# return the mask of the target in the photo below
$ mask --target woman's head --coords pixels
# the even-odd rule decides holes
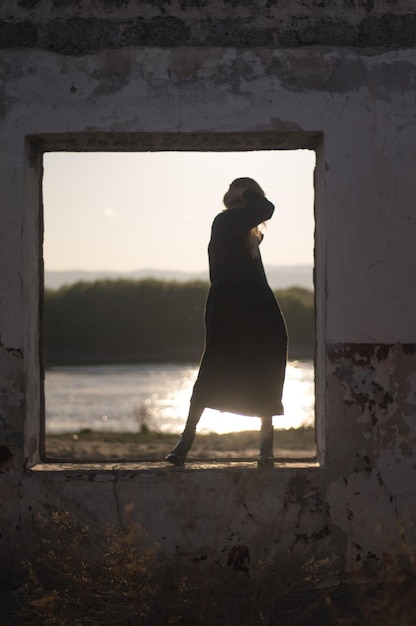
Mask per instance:
[[[238,209],[246,206],[245,200],[242,196],[242,192],[247,189],[252,189],[263,196],[265,195],[264,191],[254,179],[247,177],[242,177],[234,180],[231,184],[223,199],[226,209]],[[246,246],[253,258],[259,255],[258,246],[262,239],[262,234],[258,225],[257,225],[246,232]]]
[[[230,188],[234,187],[241,188],[249,188],[265,196],[264,192],[258,183],[254,179],[247,177],[236,178],[230,185]]]
[[[247,189],[252,189],[258,193],[264,196],[264,192],[258,183],[254,179],[247,177],[242,177],[234,180],[230,185],[229,189],[225,194],[223,200],[224,205],[227,209],[234,208],[240,208],[244,206],[244,202],[241,197],[241,193],[236,193],[236,190]]]

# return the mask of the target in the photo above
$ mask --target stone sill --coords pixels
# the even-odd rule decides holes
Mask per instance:
[[[98,473],[116,472],[121,474],[143,472],[162,474],[183,473],[191,474],[195,471],[214,472],[218,471],[237,472],[243,471],[267,473],[285,471],[289,470],[294,471],[308,469],[320,469],[321,465],[314,459],[308,460],[292,460],[276,461],[274,468],[258,468],[255,461],[237,461],[232,462],[220,460],[212,461],[190,461],[183,467],[168,466],[166,462],[157,461],[127,462],[48,462],[39,463],[28,469],[29,472],[58,474],[62,472],[67,473]]]

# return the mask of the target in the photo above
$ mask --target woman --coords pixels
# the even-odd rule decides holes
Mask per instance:
[[[213,223],[210,243],[208,248],[211,285],[207,301],[205,315],[206,342],[198,376],[194,386],[186,426],[175,448],[165,459],[175,465],[183,465],[194,438],[196,426],[204,409],[208,407],[233,413],[259,416],[261,420],[259,467],[273,467],[273,415],[283,414],[282,393],[285,374],[287,347],[287,334],[284,320],[275,298],[267,282],[259,250],[259,245],[263,237],[258,226],[273,216],[274,205],[266,199],[261,187],[251,178],[238,178],[232,182],[223,200],[226,210],[216,216]]]

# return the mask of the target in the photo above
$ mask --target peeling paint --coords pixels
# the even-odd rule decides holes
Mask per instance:
[[[11,459],[13,455],[9,448],[7,446],[1,445],[0,448],[0,467]]]
[[[23,438],[21,428],[22,430],[23,417],[21,413],[24,402],[23,375],[22,366],[22,353],[21,349],[5,347],[0,340],[0,445],[7,447],[12,447],[20,444]]]

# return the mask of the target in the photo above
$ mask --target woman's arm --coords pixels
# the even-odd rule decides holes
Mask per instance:
[[[270,201],[261,194],[251,189],[245,189],[240,195],[246,205],[239,208],[233,208],[225,210],[215,218],[213,225],[213,233],[216,231],[221,231],[221,235],[226,236],[232,236],[238,233],[245,232],[272,217],[275,207]]]

